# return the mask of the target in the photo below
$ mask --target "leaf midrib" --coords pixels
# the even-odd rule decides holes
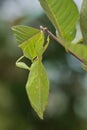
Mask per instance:
[[[31,39],[34,35],[38,34],[40,30],[38,30],[38,31],[29,37],[28,37],[24,40],[22,40],[24,41],[19,44],[21,44],[25,42],[29,39]],[[15,29],[12,31],[14,31],[24,35],[24,36],[27,36],[25,35],[24,34],[24,33],[19,30]],[[18,36],[15,32],[15,36],[18,37]],[[19,34],[19,38],[22,38],[20,36]],[[25,30],[24,31],[26,34]],[[18,40],[17,37],[16,39]]]
[[[36,35],[41,32],[36,32],[35,34],[30,37],[29,37],[20,44],[19,43],[19,47],[20,47],[25,44],[29,44],[27,43],[29,39],[30,40]]]
[[[53,13],[51,8],[49,4],[48,5],[47,0],[45,0],[49,9],[50,13],[51,11],[52,16],[55,21],[55,23],[57,27],[58,31],[63,38],[63,33],[60,27],[60,25],[58,21],[58,17],[57,19],[55,14],[54,16],[54,13]],[[54,24],[54,26],[55,26],[55,25]]]
[[[40,111],[43,112],[43,110],[42,103],[40,102],[42,102],[40,97],[42,96],[41,93],[41,87],[43,86],[40,85],[41,83],[41,72],[40,75],[37,76],[40,77],[38,83],[39,81],[39,99],[39,103],[41,107]],[[39,65],[38,66],[38,73],[39,75],[39,70],[42,68],[39,68]],[[42,64],[40,63],[39,62],[42,62],[40,61],[39,60],[38,64],[39,64]],[[41,66],[42,65],[40,65],[40,66]]]

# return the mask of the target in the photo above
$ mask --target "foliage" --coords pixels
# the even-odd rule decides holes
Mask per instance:
[[[39,0],[47,15],[52,22],[58,32],[58,38],[60,35],[60,37],[65,39],[66,40],[70,41],[74,39],[76,30],[76,25],[79,18],[79,13],[76,6],[72,0],[66,1],[68,0],[64,0],[63,2],[60,0],[53,0],[55,1],[49,0]]]
[[[87,19],[87,1],[85,0],[83,0],[82,9],[81,7],[81,12],[80,17],[81,15],[80,19],[81,29],[82,31],[84,44],[87,44],[87,21],[86,23]]]
[[[24,63],[22,62],[18,62],[22,59],[19,59],[16,63],[17,66],[22,68],[27,69],[30,71],[28,80],[26,86],[27,93],[32,106],[42,120],[43,118],[43,113],[45,109],[47,103],[49,91],[49,83],[46,72],[42,63],[42,56],[44,52],[47,48],[49,41],[49,36],[47,39],[47,44],[46,42],[44,46],[44,32],[45,32],[57,41],[59,41],[62,46],[66,49],[66,51],[70,53],[80,60],[84,65],[85,63],[85,67],[86,69],[87,59],[87,48],[86,43],[85,45],[87,39],[86,36],[87,25],[86,24],[87,15],[86,14],[87,10],[86,6],[87,4],[86,0],[83,0],[83,6],[82,4],[81,14],[79,14],[78,10],[73,0],[63,0],[65,1],[57,0],[39,0],[41,5],[46,13],[50,20],[53,24],[56,30],[57,36],[57,37],[50,33],[47,28],[43,28],[43,31],[41,31],[41,30],[29,27],[20,25],[21,26],[15,26],[12,28],[16,36],[19,46],[22,49],[23,53],[23,57],[24,56],[32,61],[31,67],[29,67]],[[78,30],[77,25],[79,26],[81,25],[81,29],[80,32],[82,29],[83,40],[82,37],[77,37]],[[77,41],[74,40],[77,39]],[[85,18],[85,23],[84,21]],[[79,19],[80,17],[80,21]]]
[[[24,56],[22,56],[22,57],[17,60],[16,64],[18,67],[30,70],[30,72],[28,80],[26,85],[26,89],[32,106],[38,114],[41,119],[43,119],[43,113],[45,109],[46,104],[47,104],[49,89],[49,83],[46,72],[42,63],[42,55],[46,48],[47,48],[49,41],[44,45],[44,36],[43,32],[37,29],[31,28],[32,27],[21,26],[17,26],[12,28],[16,35],[17,40],[20,45],[18,46],[22,49]],[[23,62],[20,62],[20,60],[25,56],[27,58],[31,60],[32,64],[30,68]],[[20,36],[23,35],[23,37]]]

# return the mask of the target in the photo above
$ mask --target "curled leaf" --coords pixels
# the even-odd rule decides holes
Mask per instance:
[[[20,68],[29,70],[29,67],[23,62],[16,62],[16,66]]]

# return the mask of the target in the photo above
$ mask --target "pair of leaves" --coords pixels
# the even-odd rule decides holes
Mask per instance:
[[[80,15],[76,6],[73,0],[62,0],[64,1],[60,0],[39,0],[41,5],[49,18],[55,27],[57,31],[58,34],[57,35],[58,38],[62,39],[62,42],[61,42],[63,46],[64,46],[66,50],[72,53],[85,64],[87,64],[87,47],[85,43],[87,43],[87,22],[86,24],[87,20],[87,0],[83,0],[83,3],[81,11],[81,15]],[[79,37],[77,37],[77,43],[72,43],[72,39],[73,41],[76,35],[76,26],[79,20],[80,17],[80,20],[81,28],[82,32],[84,41],[82,44],[77,44],[82,38],[81,36],[79,40]],[[77,31],[78,33],[78,30]]]
[[[26,90],[31,104],[33,108],[37,113],[40,118],[43,119],[43,113],[47,104],[48,97],[49,93],[49,81],[44,67],[41,60],[42,59],[42,55],[46,48],[47,48],[49,42],[49,38],[47,41],[47,42],[44,47],[43,45],[44,43],[44,36],[43,32],[37,29],[25,26],[19,25],[21,26],[14,26],[12,29],[14,32],[16,36],[16,38],[19,44],[19,46],[22,50],[23,52],[23,56],[17,60],[16,65],[21,68],[30,70],[30,71],[26,86]],[[20,62],[24,56],[29,59],[32,61],[32,64],[30,68],[23,62]]]

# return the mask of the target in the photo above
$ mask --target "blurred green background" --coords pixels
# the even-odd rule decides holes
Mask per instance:
[[[53,40],[51,39],[50,45],[49,46],[43,57],[43,62],[46,68],[49,77],[50,83],[50,90],[49,101],[48,105],[44,114],[44,121],[40,120],[36,114],[31,107],[30,103],[29,103],[25,89],[25,85],[27,80],[28,72],[24,70],[20,69],[15,66],[16,61],[22,54],[21,50],[19,49],[12,31],[11,28],[14,24],[15,25],[21,24],[39,28],[40,25],[47,26],[55,35],[55,30],[54,28],[44,13],[42,9],[39,4],[38,0],[0,0],[0,130],[87,130],[87,74],[81,67],[81,63],[71,55],[66,53],[64,49],[57,43]]]

